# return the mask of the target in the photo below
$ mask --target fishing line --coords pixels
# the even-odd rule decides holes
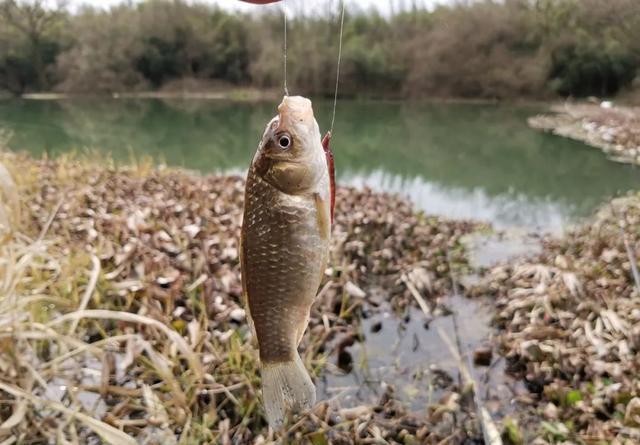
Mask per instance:
[[[334,98],[331,123],[330,128],[330,133],[333,134],[333,132],[335,121],[339,88],[340,74],[342,54],[343,37],[345,13],[345,1],[341,0],[341,15],[339,37],[338,55],[336,71],[336,78],[334,94]],[[283,83],[285,96],[289,96],[287,81],[287,32],[288,24],[286,2],[283,0],[283,7],[282,5],[284,28],[283,57]]]
[[[288,88],[287,83],[287,15],[286,2],[283,0],[282,11],[283,9],[284,25],[284,32],[283,53],[284,77],[283,75],[284,83],[284,90],[285,96],[289,96]]]
[[[343,31],[344,27],[345,9],[345,0],[342,0],[341,17],[340,29],[339,36],[339,41],[338,56],[336,74],[336,80],[335,87],[333,108],[332,117],[330,128],[330,133],[333,134],[333,132],[336,114],[337,102],[339,86],[340,72],[342,53]]]

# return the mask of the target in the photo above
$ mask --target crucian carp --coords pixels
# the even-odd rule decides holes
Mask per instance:
[[[244,298],[249,320],[258,343],[261,366],[262,388],[265,411],[268,422],[274,428],[282,427],[288,412],[300,412],[311,408],[315,403],[316,396],[315,387],[298,353],[298,347],[308,324],[310,311],[328,261],[335,191],[333,169],[333,157],[329,149],[330,133],[322,140],[310,100],[299,96],[293,97],[285,96],[278,108],[278,114],[267,125],[247,174],[240,254]]]

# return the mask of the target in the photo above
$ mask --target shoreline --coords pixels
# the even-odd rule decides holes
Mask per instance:
[[[604,102],[600,105],[586,103],[557,105],[551,107],[552,114],[541,114],[528,119],[528,123],[531,128],[578,141],[592,147],[597,148],[604,152],[610,160],[617,162],[640,165],[640,108],[613,106],[608,102]]]
[[[129,92],[118,92],[99,94],[73,93],[57,93],[53,92],[33,93],[24,94],[18,97],[27,100],[41,100],[45,101],[50,100],[99,99],[165,99],[169,100],[173,99],[184,100],[222,100],[254,102],[266,100],[274,100],[278,99],[278,94],[272,90],[265,91],[251,88],[230,88],[232,89],[204,91],[151,91]]]
[[[63,100],[86,99],[147,99],[210,100],[253,101],[280,100],[282,93],[276,89],[263,90],[255,88],[232,88],[230,89],[220,89],[196,91],[141,91],[137,92],[129,91],[97,94],[77,93],[64,93],[48,92],[26,93],[19,96],[0,96],[0,100],[6,99],[17,98],[28,100]],[[353,96],[339,97],[338,100],[365,102],[369,101],[397,103],[404,102],[410,105],[415,104],[456,104],[535,107],[546,107],[550,104],[558,103],[558,99],[535,99],[529,98],[495,99],[455,97],[433,97],[416,99],[388,96],[379,97],[363,95],[364,96]],[[329,96],[318,96],[325,100],[334,100]]]
[[[249,87],[245,88],[238,88],[203,90],[169,90],[129,91],[93,94],[89,93],[68,93],[46,92],[25,93],[19,96],[7,95],[0,95],[0,100],[19,99],[38,101],[75,100],[110,100],[127,99],[186,100],[255,102],[276,101],[281,99],[282,92],[277,89],[261,89]],[[527,108],[549,109],[552,113],[542,113],[529,118],[529,126],[534,129],[553,133],[555,129],[563,124],[563,120],[556,120],[558,115],[564,115],[563,109],[567,108],[567,102],[559,98],[513,98],[499,99],[456,97],[430,97],[417,99],[389,96],[378,97],[365,95],[361,96],[355,96],[338,97],[338,101],[373,102],[405,103],[409,106],[423,104],[467,105],[490,106],[511,106]],[[638,110],[635,99],[629,103],[623,96],[615,109],[628,110]],[[577,110],[581,107],[598,107],[591,102],[586,100],[573,102],[570,106]],[[315,100],[332,101],[333,96],[318,96]],[[580,136],[572,139],[587,143],[590,143]],[[560,128],[558,135],[573,138],[564,134]],[[309,93],[299,93],[305,96]]]

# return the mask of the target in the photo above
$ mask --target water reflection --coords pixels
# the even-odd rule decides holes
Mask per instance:
[[[570,222],[574,221],[578,213],[573,203],[553,201],[550,197],[542,198],[516,192],[512,189],[505,193],[491,196],[481,187],[470,189],[459,187],[447,187],[437,183],[427,181],[420,177],[404,178],[378,169],[368,174],[347,173],[343,184],[358,187],[366,186],[373,189],[385,191],[403,196],[415,203],[415,207],[430,214],[457,219],[472,219],[492,223],[496,228],[501,229],[516,226],[534,230],[542,230],[556,233],[560,233]]]
[[[354,362],[350,373],[340,372],[336,366],[328,366],[333,372],[327,372],[317,384],[322,399],[331,399],[343,407],[351,407],[363,404],[377,404],[385,390],[385,384],[394,385],[396,397],[411,409],[418,412],[440,399],[448,385],[459,376],[459,364],[444,345],[441,335],[445,335],[450,339],[458,339],[464,354],[470,353],[488,341],[491,334],[490,322],[491,312],[485,302],[450,295],[447,300],[447,307],[458,316],[458,325],[455,329],[452,315],[436,317],[431,323],[425,325],[424,313],[414,307],[409,310],[404,320],[384,311],[362,321],[362,341],[354,343],[348,350]],[[501,371],[476,368],[475,372],[485,374],[489,382],[486,386],[492,398],[508,378]],[[335,364],[336,357],[329,357],[330,363]]]
[[[476,105],[428,104],[411,105],[385,102],[343,102],[339,104],[334,143],[339,182],[344,184],[369,185],[377,189],[401,193],[411,198],[418,207],[429,212],[454,217],[476,218],[501,225],[521,225],[556,230],[577,217],[585,215],[605,199],[619,192],[640,186],[640,176],[634,167],[611,163],[599,152],[574,142],[532,131],[526,127],[526,117],[539,111],[532,108]],[[198,100],[85,100],[38,101],[0,100],[0,125],[15,132],[10,148],[26,150],[36,154],[46,153],[56,154],[73,149],[93,148],[110,152],[117,159],[128,161],[132,153],[150,155],[157,160],[206,172],[242,171],[249,163],[265,124],[274,113],[275,103],[256,104]],[[322,128],[326,128],[330,118],[331,103],[316,101],[315,109]]]

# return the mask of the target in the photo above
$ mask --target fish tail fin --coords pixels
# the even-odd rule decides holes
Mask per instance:
[[[300,412],[313,408],[316,398],[315,387],[297,351],[294,360],[278,363],[267,363],[262,365],[262,384],[265,412],[269,425],[276,430],[282,427],[290,409],[294,412]]]

